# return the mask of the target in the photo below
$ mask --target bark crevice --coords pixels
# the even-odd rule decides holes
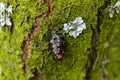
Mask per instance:
[[[103,22],[105,10],[108,6],[110,4],[111,0],[104,0],[104,4],[100,7],[98,8],[97,17],[97,24],[95,28],[93,28],[92,24],[91,27],[92,32],[91,41],[91,45],[90,54],[88,56],[88,60],[86,64],[86,73],[85,80],[91,80],[93,68],[94,65],[97,57],[97,48],[99,45],[99,38],[101,31],[100,26],[101,28],[101,25]]]
[[[36,17],[33,23],[33,25],[30,32],[26,33],[28,34],[26,35],[22,45],[23,55],[22,59],[23,67],[24,72],[26,73],[28,68],[27,61],[27,59],[29,59],[31,55],[30,52],[31,54],[30,50],[30,46],[32,46],[32,40],[33,36],[37,35],[40,31],[40,22],[43,18],[44,19],[48,18],[49,15],[54,12],[54,8],[55,9],[53,5],[53,1],[51,0],[44,0],[45,4],[47,4],[48,8],[48,11],[44,13],[43,13]],[[33,76],[32,80],[39,80],[40,78],[39,79],[39,74],[37,69],[36,68],[34,73],[33,71],[34,77]]]

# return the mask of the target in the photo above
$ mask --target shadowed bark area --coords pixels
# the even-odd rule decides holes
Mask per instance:
[[[104,15],[105,11],[104,11],[108,6],[110,4],[110,0],[104,0],[104,4],[102,6],[98,8],[97,17],[97,24],[95,28],[93,28],[92,24],[91,26],[92,34],[91,39],[91,43],[92,47],[90,51],[90,53],[88,57],[88,61],[86,65],[86,75],[85,79],[87,80],[91,80],[91,78],[93,67],[95,63],[97,56],[97,48],[99,45],[99,39],[98,41],[99,37],[100,33],[101,33],[101,29],[100,28],[103,23]]]

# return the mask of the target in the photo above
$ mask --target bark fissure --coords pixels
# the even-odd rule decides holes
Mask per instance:
[[[34,23],[33,21],[33,25],[31,30],[28,34],[27,32],[27,36],[25,36],[25,41],[24,39],[22,47],[23,53],[22,61],[23,65],[23,69],[26,74],[28,67],[27,63],[27,59],[31,58],[30,57],[30,47],[32,44],[32,40],[33,36],[37,35],[39,33],[40,29],[40,22],[43,18],[44,19],[48,18],[49,15],[54,12],[54,10],[53,1],[51,0],[44,0],[45,4],[47,4],[48,8],[48,11],[44,13],[43,13],[36,17]],[[33,80],[38,80],[39,78],[38,77],[38,73],[37,69],[35,69],[34,76]]]
[[[86,65],[86,73],[85,80],[91,80],[93,68],[95,62],[97,57],[97,47],[99,44],[99,40],[98,39],[100,35],[101,31],[101,29],[100,29],[102,22],[103,24],[104,12],[106,8],[107,8],[110,3],[110,0],[104,0],[104,4],[102,6],[98,8],[97,17],[97,24],[95,28],[94,29],[91,25],[92,34],[91,39],[91,47],[90,54],[88,56],[88,61]]]

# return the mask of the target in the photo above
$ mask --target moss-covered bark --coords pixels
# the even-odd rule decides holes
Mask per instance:
[[[31,57],[26,59],[26,64],[28,65],[26,73],[24,71],[23,67],[22,58],[24,53],[23,48],[24,41],[25,41],[29,32],[30,34],[34,26],[35,25],[33,25],[36,18],[37,17],[42,14],[48,12],[50,9],[48,5],[44,0],[0,0],[0,2],[4,2],[5,4],[9,4],[13,6],[12,23],[13,23],[11,27],[6,26],[4,27],[0,27],[0,80],[28,80],[32,79],[35,80],[34,76],[38,76],[40,80],[118,80],[120,79],[119,74],[119,70],[120,66],[119,64],[120,58],[119,60],[120,55],[119,52],[120,44],[119,39],[120,41],[119,33],[120,35],[120,26],[119,28],[120,22],[119,20],[120,16],[120,12],[119,14],[115,14],[113,18],[109,18],[109,10],[110,6],[115,4],[117,0],[79,0],[81,1],[75,0],[54,0],[52,6],[54,6],[55,7],[54,12],[49,14],[50,15],[38,21],[40,27],[39,31],[36,35],[32,36],[32,44],[29,46]],[[49,46],[49,39],[51,34],[55,33],[56,29],[63,26],[64,23],[69,22],[73,20],[77,17],[79,17],[79,16],[83,17],[87,27],[87,29],[75,39],[75,38],[71,37],[63,31],[62,32],[63,35],[65,40],[65,57],[63,61],[56,61],[53,59],[53,55],[50,51]],[[50,0],[45,0],[48,1]]]

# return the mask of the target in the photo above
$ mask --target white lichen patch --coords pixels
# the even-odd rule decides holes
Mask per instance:
[[[0,26],[6,26],[4,25],[9,26],[11,26],[12,25],[10,16],[12,13],[12,6],[11,5],[7,7],[6,6],[4,3],[0,3]]]
[[[83,17],[78,17],[73,21],[72,21],[69,23],[65,23],[64,26],[63,30],[65,30],[67,34],[68,32],[69,34],[69,35],[74,37],[75,39],[78,35],[79,37],[79,33],[80,35],[85,28],[86,30],[86,25],[82,18]]]
[[[110,14],[109,16],[111,17],[109,18],[113,18],[113,16],[115,12],[118,13],[119,13],[120,9],[120,0],[118,0],[114,6],[111,6],[109,10]]]

